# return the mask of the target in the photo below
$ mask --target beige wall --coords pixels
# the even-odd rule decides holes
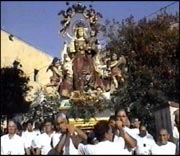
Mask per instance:
[[[51,71],[46,72],[47,67],[48,67],[51,62],[53,58],[53,57],[49,55],[44,53],[38,49],[35,48],[31,45],[21,40],[14,36],[13,37],[13,41],[10,40],[9,37],[10,34],[6,32],[3,30],[1,30],[1,67],[13,66],[13,64],[14,60],[19,59],[22,65],[22,69],[26,74],[26,75],[30,77],[30,85],[33,85],[35,89],[37,87],[47,85],[45,84],[49,83],[49,78],[52,74]],[[38,80],[36,83],[34,80],[34,69],[40,70],[39,71],[38,76]]]

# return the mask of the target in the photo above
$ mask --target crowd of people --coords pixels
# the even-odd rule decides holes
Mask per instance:
[[[1,154],[4,155],[69,155],[92,155],[101,154],[124,155],[157,155],[161,154],[168,155],[179,155],[179,139],[173,142],[169,141],[170,134],[166,128],[159,129],[158,135],[158,139],[154,139],[152,135],[149,133],[146,125],[141,123],[138,118],[129,119],[125,110],[123,109],[118,109],[114,115],[110,116],[108,121],[104,120],[99,121],[94,125],[94,129],[88,133],[73,125],[69,123],[67,116],[61,112],[56,115],[54,119],[50,119],[48,118],[44,119],[43,124],[39,124],[39,122],[29,120],[25,123],[19,123],[12,119],[8,121],[7,132],[1,136]],[[179,109],[174,113],[175,117],[175,122],[179,132]]]

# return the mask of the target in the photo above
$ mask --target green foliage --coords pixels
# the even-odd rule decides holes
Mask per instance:
[[[108,100],[104,98],[103,98],[101,99],[100,99],[96,101],[84,101],[83,104],[85,105],[78,105],[72,100],[70,101],[71,105],[71,106],[68,112],[68,116],[74,118],[74,119],[81,118],[85,120],[83,121],[87,121],[91,118],[96,118],[97,114],[104,112],[106,110],[112,110],[114,107],[112,102],[110,101],[112,100]]]
[[[32,119],[33,120],[40,121],[44,121],[44,119],[48,118],[52,118],[53,120],[55,113],[56,115],[59,111],[60,102],[60,98],[57,96],[50,96],[47,92],[38,90],[36,93],[36,95],[37,95],[30,108],[29,111],[24,114],[24,120]]]
[[[27,112],[29,107],[30,103],[25,100],[25,97],[30,89],[30,88],[28,85],[29,79],[24,73],[22,70],[15,68],[5,67],[7,68],[1,68],[1,79],[0,83],[1,89],[1,96],[0,100],[1,106],[1,111],[2,115],[12,116],[17,113],[22,113]]]
[[[131,16],[120,23],[115,21],[107,21],[106,26],[101,27],[104,32],[104,36],[108,38],[108,43],[107,47],[113,52],[118,53],[116,54],[120,55],[124,54],[127,59],[128,65],[128,70],[126,74],[126,83],[119,90],[114,99],[117,107],[129,107],[131,112],[129,116],[136,116],[140,118],[143,122],[147,122],[153,124],[153,114],[152,110],[159,105],[163,105],[169,101],[179,102],[179,58],[178,60],[179,52],[179,26],[177,27],[171,28],[174,23],[179,23],[179,14],[174,15],[170,15],[165,12],[150,20],[145,18],[135,23],[133,16]]]

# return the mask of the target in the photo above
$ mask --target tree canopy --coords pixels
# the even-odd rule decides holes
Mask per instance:
[[[149,20],[145,18],[136,22],[133,16],[131,16],[121,22],[121,23],[114,20],[111,21],[107,20],[105,24],[102,28],[104,36],[108,38],[108,43],[107,48],[111,50],[112,53],[117,53],[120,57],[120,55],[124,55],[127,60],[127,68],[123,71],[126,76],[126,79],[124,85],[120,87],[120,88],[114,99],[115,105],[117,107],[126,107],[131,111],[130,115],[139,117],[142,121],[146,121],[151,122],[153,119],[152,110],[159,105],[163,105],[169,101],[179,102],[179,56],[179,25],[177,25],[179,22],[179,14],[173,15],[164,12]]]
[[[16,68],[12,67],[4,67],[6,68],[1,68],[1,79],[0,83],[1,89],[1,96],[0,100],[1,106],[1,113],[2,115],[6,115],[9,117],[11,117],[17,113],[24,113],[28,111],[29,106],[31,102],[30,101],[26,101],[25,97],[30,90],[30,86],[28,86],[29,79],[24,73],[21,69]]]

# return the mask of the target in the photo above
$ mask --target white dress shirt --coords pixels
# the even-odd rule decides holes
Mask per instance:
[[[174,143],[170,142],[166,143],[168,144],[162,145],[157,145],[157,143],[154,147],[153,146],[151,151],[152,155],[175,155],[176,151],[176,145]]]
[[[126,133],[134,139],[136,140],[137,136],[137,134],[131,129],[127,127],[124,127],[123,129],[125,133]],[[125,143],[125,151],[130,155],[132,155],[134,150],[134,148],[128,148],[128,147]],[[119,131],[117,130],[114,137],[114,142],[115,142],[122,138],[124,140],[123,138],[119,136]]]
[[[22,137],[19,136],[15,134],[10,140],[9,135],[10,134],[6,134],[6,135],[1,136],[1,155],[25,155],[24,144]]]
[[[65,145],[63,149],[63,155],[77,155],[78,153],[78,149],[76,149],[73,143],[71,138],[68,136],[69,138],[66,140]],[[61,133],[60,132],[56,132],[52,138],[53,147],[55,148],[58,143],[60,140]]]
[[[147,134],[146,136],[142,137],[138,135],[137,136],[136,141],[137,139],[137,147],[135,149],[137,155],[150,155],[151,153],[151,151],[152,147],[156,145],[155,141],[154,140],[151,136]]]
[[[41,149],[41,155],[47,155],[50,150],[52,149],[51,142],[52,138],[54,134],[54,131],[50,136],[46,133],[42,133],[42,134],[38,136],[36,144],[37,148]]]
[[[39,130],[34,130],[35,135],[34,136],[32,140],[32,145],[31,143],[32,147],[33,148],[37,148],[37,144],[38,136],[42,134],[41,133]]]
[[[108,155],[126,155],[128,154],[124,148],[124,144],[122,142],[116,141],[118,142],[113,142],[106,140],[107,141],[102,141],[94,145],[89,144],[87,145],[79,144],[78,149],[78,154],[81,155],[101,155],[99,154]]]
[[[35,139],[36,133],[34,131],[30,132],[26,130],[26,131],[22,133],[22,137],[24,141],[25,148],[31,148],[33,145],[32,144],[34,137]]]

